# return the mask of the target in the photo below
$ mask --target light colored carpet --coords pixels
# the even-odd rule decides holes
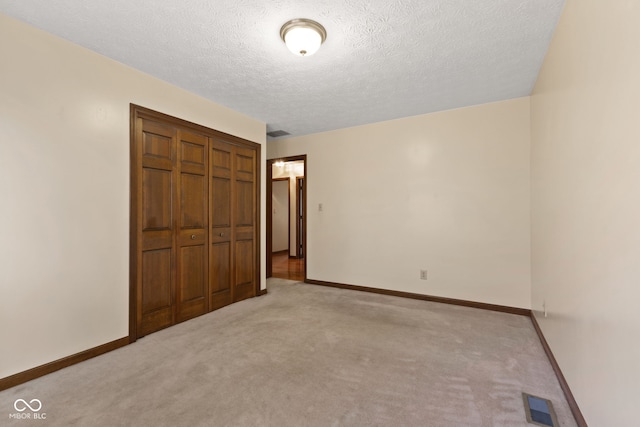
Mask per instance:
[[[0,425],[97,426],[527,426],[521,395],[522,391],[552,400],[561,426],[576,426],[557,381],[529,319],[525,317],[468,308],[269,279],[268,295],[238,303],[148,336],[134,344],[0,393]],[[40,399],[47,420],[9,420],[16,399]]]

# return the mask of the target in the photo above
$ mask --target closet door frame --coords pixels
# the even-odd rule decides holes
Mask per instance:
[[[136,142],[140,119],[150,120],[207,136],[210,140],[215,139],[221,139],[229,142],[237,146],[255,150],[256,160],[255,222],[256,226],[255,275],[255,296],[261,295],[260,264],[261,245],[260,234],[261,227],[260,216],[261,208],[260,204],[261,192],[261,145],[238,137],[143,107],[130,103],[130,203],[129,268],[129,342],[133,344],[138,338],[137,324],[138,312],[138,274],[141,267],[138,255],[139,251],[139,223],[141,195],[139,190],[142,177],[138,168],[140,161]]]

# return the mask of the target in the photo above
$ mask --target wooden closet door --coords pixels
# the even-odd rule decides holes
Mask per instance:
[[[137,233],[138,248],[137,253],[137,336],[139,337],[171,325],[174,321],[175,269],[174,254],[174,219],[175,207],[173,203],[177,189],[175,184],[176,146],[175,130],[171,127],[147,120],[138,119],[136,153],[138,173],[138,178],[135,190],[138,198]]]
[[[211,295],[210,306],[212,310],[234,302],[255,296],[256,279],[256,253],[257,231],[256,218],[257,208],[256,204],[257,188],[257,158],[255,150],[239,147],[223,140],[213,139],[211,146],[211,193],[210,200],[211,206],[210,287]]]
[[[141,119],[141,128],[138,145],[141,172],[140,187],[140,252],[138,265],[142,267],[139,273],[137,321],[137,337],[142,336],[209,311],[208,284],[208,222],[208,137],[149,120]]]
[[[256,200],[257,183],[256,174],[257,166],[256,151],[247,148],[233,147],[234,158],[233,165],[233,201],[234,252],[233,279],[233,298],[234,302],[255,296],[257,267],[256,262],[256,252],[257,232],[256,215],[257,211]]]
[[[131,224],[130,259],[130,337],[132,341],[153,332],[249,297],[255,296],[259,265],[257,257],[259,240],[258,198],[260,145],[133,105],[131,109]]]
[[[180,130],[178,134],[178,195],[179,205],[175,215],[177,224],[176,243],[177,269],[176,323],[208,312],[209,304],[208,291],[208,242],[209,238],[208,231],[209,218],[208,211],[208,137]]]
[[[214,310],[229,304],[233,301],[232,294],[232,267],[233,263],[232,238],[232,175],[233,147],[229,144],[213,139],[211,145],[211,151],[210,162],[211,166],[210,183],[211,240],[210,251],[210,309]]]

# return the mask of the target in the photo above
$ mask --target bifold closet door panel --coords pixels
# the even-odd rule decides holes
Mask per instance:
[[[137,226],[138,251],[137,255],[137,335],[142,336],[168,326],[174,323],[175,268],[174,255],[174,204],[176,188],[175,182],[176,146],[174,128],[150,121],[138,119],[136,153],[139,175],[136,191],[138,199]]]
[[[255,296],[256,282],[256,253],[257,231],[256,217],[257,209],[256,202],[257,180],[257,164],[256,151],[239,147],[234,147],[233,172],[233,191],[232,210],[233,208],[234,247],[233,302]]]
[[[178,211],[176,215],[178,224],[176,240],[177,268],[176,322],[180,322],[208,312],[209,305],[208,290],[208,251],[209,247],[208,218],[208,137],[179,130],[178,135]]]
[[[258,224],[257,214],[258,176],[257,152],[259,145],[200,126],[132,105],[131,128],[131,230],[130,253],[130,336],[136,339],[175,324],[255,295],[257,282]]]
[[[233,146],[215,139],[211,141],[210,158],[210,196],[209,200],[211,216],[210,223],[211,236],[210,253],[210,311],[232,303],[232,268],[233,262],[232,239],[232,176]]]

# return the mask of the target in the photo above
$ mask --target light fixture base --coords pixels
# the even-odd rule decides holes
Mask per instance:
[[[309,55],[313,54],[326,39],[327,33],[325,29],[322,25],[315,21],[308,19],[298,18],[300,19],[293,19],[285,23],[280,30],[280,36],[287,46],[292,52],[301,56]],[[290,43],[287,42],[287,34],[293,30],[313,30],[320,38],[320,43],[311,47],[311,51],[308,52],[306,48],[297,46],[293,49]]]

